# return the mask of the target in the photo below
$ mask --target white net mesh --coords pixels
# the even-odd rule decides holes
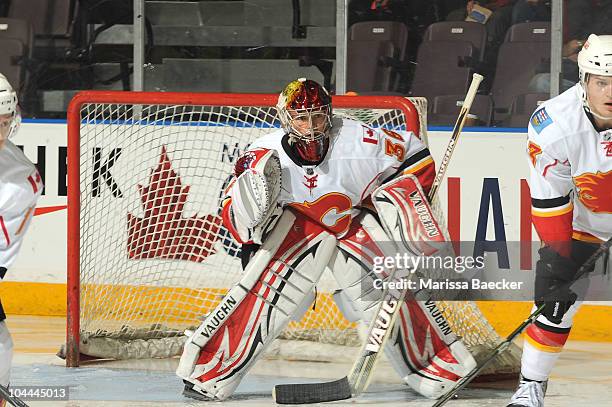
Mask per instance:
[[[80,304],[80,352],[94,356],[120,358],[167,357],[180,353],[184,330],[198,326],[201,317],[214,308],[228,288],[237,281],[241,270],[237,246],[223,227],[219,215],[220,196],[236,159],[254,139],[278,127],[275,108],[268,106],[149,105],[85,103],[80,110]],[[359,346],[356,326],[344,319],[330,297],[335,286],[329,275],[320,282],[316,310],[309,310],[300,323],[291,323],[283,338],[351,346]],[[439,304],[457,331],[473,349],[489,349],[500,340],[474,303],[454,302]],[[399,108],[373,108],[347,109],[334,108],[334,114],[361,120],[372,126],[400,130],[405,128],[405,115]],[[422,97],[415,100],[419,112],[424,136],[426,103]],[[513,370],[518,365],[514,359],[496,370]]]

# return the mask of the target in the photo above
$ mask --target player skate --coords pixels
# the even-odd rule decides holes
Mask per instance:
[[[548,381],[535,381],[527,380],[521,376],[518,388],[514,395],[512,397],[507,407],[544,407],[544,399]]]

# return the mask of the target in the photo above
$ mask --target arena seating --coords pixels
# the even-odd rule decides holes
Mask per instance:
[[[404,23],[388,21],[369,21],[353,24],[349,29],[347,43],[347,89],[361,93],[376,91],[392,91],[396,89],[397,75],[395,67],[399,67],[404,61],[408,37],[408,30]]]
[[[424,39],[419,48],[417,58],[417,64],[411,88],[411,95],[426,96],[431,104],[435,96],[461,94],[465,92],[470,83],[472,74],[481,62],[484,54],[484,46],[486,38],[486,30],[482,24],[471,22],[438,22],[430,25],[425,32]]]
[[[31,58],[33,37],[33,33],[31,25],[25,20],[9,18],[0,18],[0,49],[3,51],[0,54],[0,70],[15,87],[20,93],[25,89],[27,80],[27,72],[25,68],[28,59]]]
[[[428,124],[433,125],[453,125],[457,118],[466,94],[451,95],[436,96],[428,114]],[[488,95],[476,95],[470,110],[470,114],[477,117],[477,122],[469,125],[491,126],[493,113],[493,103],[492,98]]]
[[[507,31],[504,43],[500,47],[495,75],[491,92],[495,103],[495,113],[496,119],[504,119],[508,116],[513,99],[519,95],[529,93],[528,85],[532,77],[541,70],[549,68],[550,60],[550,22],[531,22],[515,24]]]

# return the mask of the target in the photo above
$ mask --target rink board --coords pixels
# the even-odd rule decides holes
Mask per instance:
[[[52,122],[25,122],[14,143],[23,146],[27,156],[41,168],[46,186],[30,230],[24,241],[21,255],[0,286],[0,294],[8,313],[50,315],[65,315],[66,241],[66,164],[66,124],[60,121]],[[530,214],[520,202],[524,198],[527,167],[525,155],[526,131],[473,131],[466,129],[456,149],[447,173],[451,187],[449,193],[445,182],[441,192],[441,200],[444,207],[448,201],[461,203],[460,216],[450,227],[455,239],[475,240],[477,229],[485,228],[487,240],[521,241],[526,239],[525,220]],[[587,335],[579,339],[612,340],[612,328],[603,326],[611,319],[612,308],[608,305],[589,305],[578,315],[574,335]],[[507,322],[528,312],[529,304],[488,302],[481,305],[482,310],[502,333],[513,324]],[[450,135],[450,130],[429,132],[430,147],[434,158],[440,158]],[[531,269],[530,265],[512,258],[510,268]],[[537,239],[535,232],[531,230],[531,239]],[[503,236],[500,235],[500,221],[503,226]],[[502,205],[492,205],[495,200]]]

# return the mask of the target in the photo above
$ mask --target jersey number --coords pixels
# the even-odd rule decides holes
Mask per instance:
[[[405,149],[403,145],[399,143],[394,143],[388,139],[385,139],[385,153],[390,156],[395,157],[396,157],[398,161],[402,162],[404,161],[405,153]]]
[[[398,143],[394,142],[388,138],[385,138],[385,151],[386,155],[397,158],[398,161],[403,162],[405,157],[405,153],[406,153],[404,145],[402,144],[404,141],[403,137],[399,134],[393,131],[386,129],[381,129],[385,134],[391,138],[400,142]]]

